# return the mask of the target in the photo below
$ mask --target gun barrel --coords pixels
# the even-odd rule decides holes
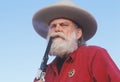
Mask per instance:
[[[46,71],[47,63],[48,59],[49,59],[48,55],[51,47],[52,41],[52,39],[54,38],[50,37],[46,50],[41,64],[40,68],[44,73]]]

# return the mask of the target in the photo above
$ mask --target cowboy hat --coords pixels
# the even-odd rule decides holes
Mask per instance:
[[[94,17],[89,13],[85,10],[81,8],[77,7],[77,6],[70,2],[67,1],[69,0],[65,0],[68,2],[60,2],[56,4],[46,7],[41,9],[35,13],[32,20],[33,26],[36,32],[44,38],[46,38],[48,33],[48,25],[51,20],[58,18],[66,18],[74,21],[79,25],[82,27],[83,32],[83,36],[85,40],[86,41],[90,39],[92,37],[93,37],[96,32],[97,28],[97,23]]]

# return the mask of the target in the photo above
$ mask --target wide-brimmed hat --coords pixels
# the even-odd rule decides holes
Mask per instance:
[[[65,0],[68,2],[60,2],[56,4],[46,7],[45,7],[41,9],[35,13],[32,20],[33,26],[36,32],[44,38],[46,38],[48,33],[48,25],[51,20],[58,18],[66,18],[76,22],[76,23],[82,27],[83,32],[83,36],[86,42],[88,40],[92,37],[93,37],[96,32],[97,28],[97,24],[95,18],[89,13],[85,10],[79,7],[78,7],[72,3],[70,2],[67,1],[69,0]]]

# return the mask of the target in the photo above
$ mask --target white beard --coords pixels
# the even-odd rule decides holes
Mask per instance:
[[[75,30],[69,37],[66,37],[62,32],[58,32],[50,34],[48,37],[48,39],[51,35],[53,37],[58,36],[62,38],[58,38],[54,40],[53,41],[53,42],[51,46],[50,53],[50,55],[53,55],[61,57],[69,55],[71,53],[78,48],[77,38],[77,34]]]

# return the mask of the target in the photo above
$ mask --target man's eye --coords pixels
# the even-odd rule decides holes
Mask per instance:
[[[51,28],[55,28],[57,26],[54,24],[49,26]]]
[[[60,26],[70,26],[66,23],[61,23]]]

